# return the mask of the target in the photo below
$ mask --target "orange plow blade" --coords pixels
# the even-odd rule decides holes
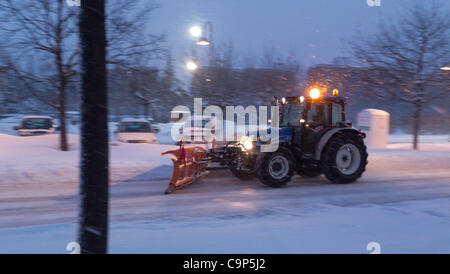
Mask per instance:
[[[208,162],[204,159],[207,151],[205,148],[197,146],[185,148],[184,146],[180,146],[180,149],[168,151],[160,154],[163,155],[169,155],[173,163],[173,174],[168,187],[165,192],[165,194],[173,193],[173,191],[191,183],[197,178],[202,175],[206,173],[205,168]]]

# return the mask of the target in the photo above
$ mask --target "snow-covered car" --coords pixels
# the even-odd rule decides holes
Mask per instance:
[[[55,132],[56,128],[53,123],[52,118],[48,116],[23,116],[19,126],[15,126],[14,128],[18,133],[19,136],[30,136],[46,134],[50,134]]]
[[[157,129],[153,129],[150,122],[144,119],[133,119],[129,118],[127,119],[122,119],[119,124],[117,131],[115,132],[116,138],[119,142],[134,143],[156,143],[157,141],[155,133],[159,132]]]
[[[214,133],[217,125],[217,120],[213,117],[191,116],[191,119],[181,128],[180,132],[182,136],[184,142],[191,143],[206,143],[207,139],[206,137],[212,133]],[[209,122],[210,128],[206,127]]]

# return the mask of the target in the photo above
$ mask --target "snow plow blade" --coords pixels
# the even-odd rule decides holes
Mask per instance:
[[[200,146],[184,148],[181,144],[180,149],[168,151],[160,154],[163,155],[169,155],[173,163],[173,173],[168,187],[165,192],[165,194],[169,194],[176,190],[193,182],[197,178],[201,176],[207,172],[205,168],[208,162],[204,160],[207,150]]]

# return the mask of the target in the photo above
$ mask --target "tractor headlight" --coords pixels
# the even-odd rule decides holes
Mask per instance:
[[[244,143],[243,145],[246,151],[247,150],[251,150],[253,147],[253,143],[251,139],[247,139]]]
[[[242,136],[240,143],[244,151],[248,151],[252,149],[253,149],[253,140],[251,136]]]

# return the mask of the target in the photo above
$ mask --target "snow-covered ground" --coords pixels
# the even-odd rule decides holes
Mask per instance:
[[[425,135],[420,135],[418,140],[422,143],[445,143],[450,142],[450,135],[438,135],[429,134]],[[397,143],[412,143],[413,141],[413,135],[409,134],[392,134],[388,136],[388,143],[394,144]]]
[[[215,171],[171,195],[163,195],[171,173],[171,164],[169,158],[160,156],[161,152],[175,148],[170,145],[162,145],[111,143],[111,156],[110,251],[116,253],[346,253],[370,253],[366,249],[368,242],[379,242],[382,253],[450,253],[450,144],[446,138],[434,136],[420,144],[420,151],[412,151],[410,144],[402,142],[399,136],[387,149],[370,149],[368,170],[358,182],[348,185],[333,185],[324,178],[308,179],[297,177],[285,188],[275,189],[264,187],[255,180],[243,182],[233,178],[228,171]],[[0,253],[68,253],[65,246],[76,239],[76,223],[78,208],[78,135],[69,135],[70,152],[61,152],[57,149],[58,135],[19,137],[5,131],[10,125],[0,124],[0,146],[0,244]],[[161,140],[165,140],[170,125],[162,125]]]
[[[58,150],[58,141],[59,135],[55,134],[39,136],[22,137],[0,134],[0,185],[8,185],[12,184],[16,185],[20,183],[31,187],[43,184],[68,184],[76,182],[78,178],[79,152],[79,135],[68,135],[70,151],[64,152]],[[171,161],[167,158],[161,157],[159,153],[176,148],[176,146],[143,144],[139,145],[133,144],[113,142],[110,147],[111,179],[113,183],[131,178],[144,172],[157,168],[152,175],[158,178],[161,174],[157,171],[165,167],[171,168]]]
[[[450,253],[449,217],[450,198],[378,204],[369,202],[347,206],[339,206],[323,203],[310,203],[301,196],[297,202],[297,206],[287,207],[283,206],[263,208],[247,213],[205,217],[180,217],[164,220],[150,219],[143,221],[113,222],[110,226],[109,252],[114,253],[296,253],[371,253],[366,248],[370,242],[379,242],[381,253]],[[76,225],[71,223],[0,229],[1,253],[70,253],[65,249],[68,243],[76,240]],[[252,206],[253,201],[235,202],[236,207]]]

